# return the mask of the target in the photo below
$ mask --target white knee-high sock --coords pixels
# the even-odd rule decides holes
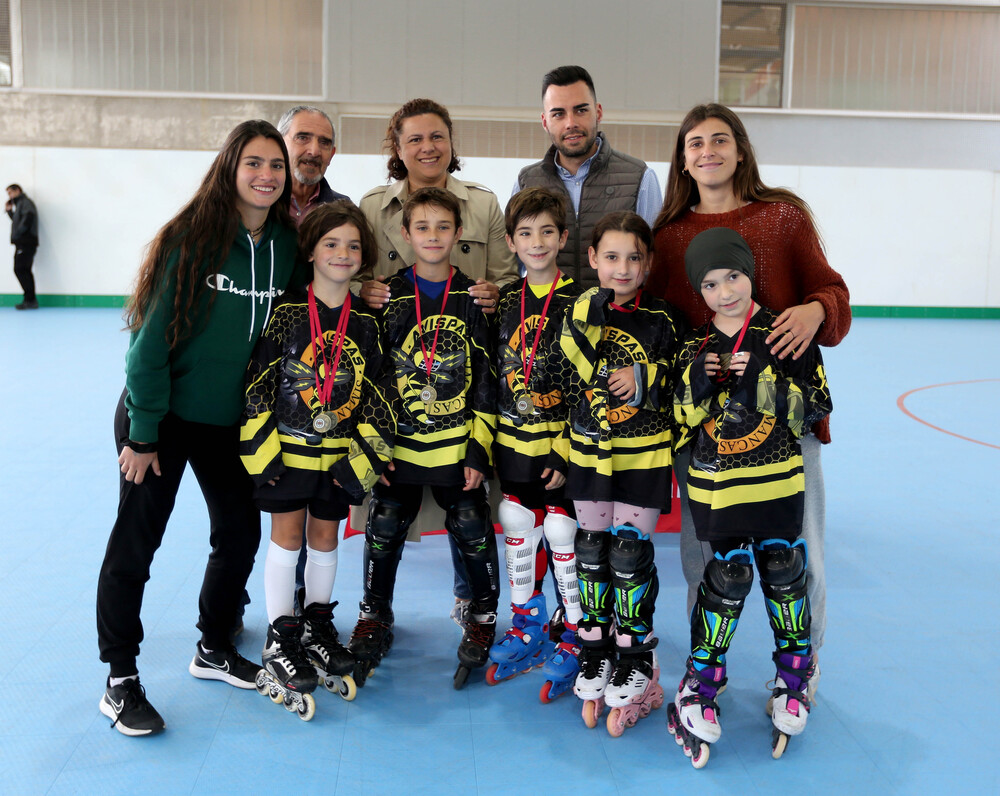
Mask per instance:
[[[271,540],[266,554],[264,576],[266,609],[269,623],[273,624],[275,620],[283,616],[290,616],[294,614],[295,571],[300,549],[286,550]]]
[[[304,607],[314,603],[330,604],[335,581],[338,563],[338,550],[326,551],[318,551],[307,545],[307,559],[304,574],[304,582],[306,595]]]

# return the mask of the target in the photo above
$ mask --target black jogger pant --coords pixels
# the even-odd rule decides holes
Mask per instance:
[[[200,594],[198,627],[202,632],[202,643],[211,650],[229,646],[229,635],[237,619],[244,588],[252,569],[261,534],[260,515],[252,502],[252,483],[239,458],[239,426],[224,427],[186,421],[169,414],[159,425],[158,457],[162,475],[156,476],[150,467],[141,485],[127,482],[121,475],[118,516],[109,539],[97,589],[97,626],[101,661],[110,664],[112,677],[136,673],[136,658],[144,635],[139,613],[152,559],[162,540],[185,467],[190,462],[209,510],[211,549]],[[115,435],[119,451],[130,427],[122,393],[115,417]]]

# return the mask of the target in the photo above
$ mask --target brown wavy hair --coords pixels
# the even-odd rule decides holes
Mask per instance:
[[[445,107],[433,100],[425,98],[416,98],[408,101],[396,111],[390,120],[383,144],[383,150],[389,155],[388,166],[388,174],[390,179],[401,180],[407,178],[408,170],[399,155],[399,141],[402,131],[402,124],[405,119],[419,115],[434,114],[441,118],[448,130],[451,141],[452,157],[446,172],[453,173],[462,168],[455,150],[453,126],[450,115]]]
[[[508,201],[505,212],[505,226],[507,235],[513,237],[517,226],[522,219],[532,219],[543,213],[548,213],[560,234],[567,228],[566,219],[566,202],[563,195],[542,187],[530,187],[517,193]]]
[[[330,231],[346,224],[352,224],[358,229],[360,240],[362,259],[362,270],[370,270],[376,267],[379,255],[378,243],[371,226],[362,212],[355,204],[346,198],[322,205],[309,213],[299,229],[298,236],[299,255],[302,262],[308,262],[320,240]]]
[[[684,152],[686,137],[692,129],[709,119],[717,119],[728,125],[732,131],[738,152],[743,160],[737,165],[733,180],[733,187],[736,197],[742,201],[786,202],[801,209],[816,229],[813,214],[807,203],[788,189],[767,187],[761,180],[754,150],[745,127],[737,114],[727,107],[715,102],[696,106],[690,110],[681,123],[670,167],[663,206],[653,226],[654,233],[678,218],[691,207],[700,203],[700,195],[697,183],[686,171]]]
[[[237,209],[235,177],[243,149],[253,138],[262,137],[276,141],[284,158],[286,178],[281,195],[269,210],[267,221],[295,229],[289,212],[291,189],[287,148],[278,130],[266,120],[252,120],[241,123],[228,136],[194,196],[157,234],[147,249],[136,279],[135,289],[126,307],[125,321],[130,332],[138,330],[149,316],[159,293],[172,278],[176,280],[172,295],[171,319],[166,330],[166,340],[171,349],[194,333],[195,321],[204,320],[194,316],[194,310],[205,291],[205,275],[217,273],[235,240],[241,220]],[[177,266],[168,272],[167,260],[177,253]],[[209,312],[214,298],[213,291],[209,304]]]

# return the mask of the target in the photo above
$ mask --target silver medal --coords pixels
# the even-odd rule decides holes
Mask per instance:
[[[312,420],[312,426],[315,432],[321,434],[325,433],[335,427],[337,423],[336,417],[333,413],[321,412]]]
[[[526,417],[531,416],[534,412],[535,407],[528,393],[522,393],[515,399],[515,408],[519,415]]]
[[[421,391],[419,396],[421,401],[428,405],[437,400],[437,390],[432,386],[427,384]]]

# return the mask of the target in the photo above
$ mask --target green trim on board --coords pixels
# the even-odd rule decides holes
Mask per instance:
[[[118,295],[85,295],[39,294],[38,299],[40,307],[74,307],[97,308],[122,308],[127,297]],[[18,294],[0,294],[0,307],[12,307],[19,303],[23,300],[23,296]]]
[[[1000,307],[939,307],[856,305],[852,307],[852,317],[955,319],[982,319],[995,320],[1000,319]],[[120,308],[124,306],[127,297],[119,295],[39,295],[39,302],[42,307]],[[11,307],[21,302],[22,296],[18,294],[0,294],[0,307]]]
[[[928,307],[857,305],[852,305],[852,317],[905,318],[947,319],[975,319],[979,320],[1000,319],[1000,308],[994,307]]]

